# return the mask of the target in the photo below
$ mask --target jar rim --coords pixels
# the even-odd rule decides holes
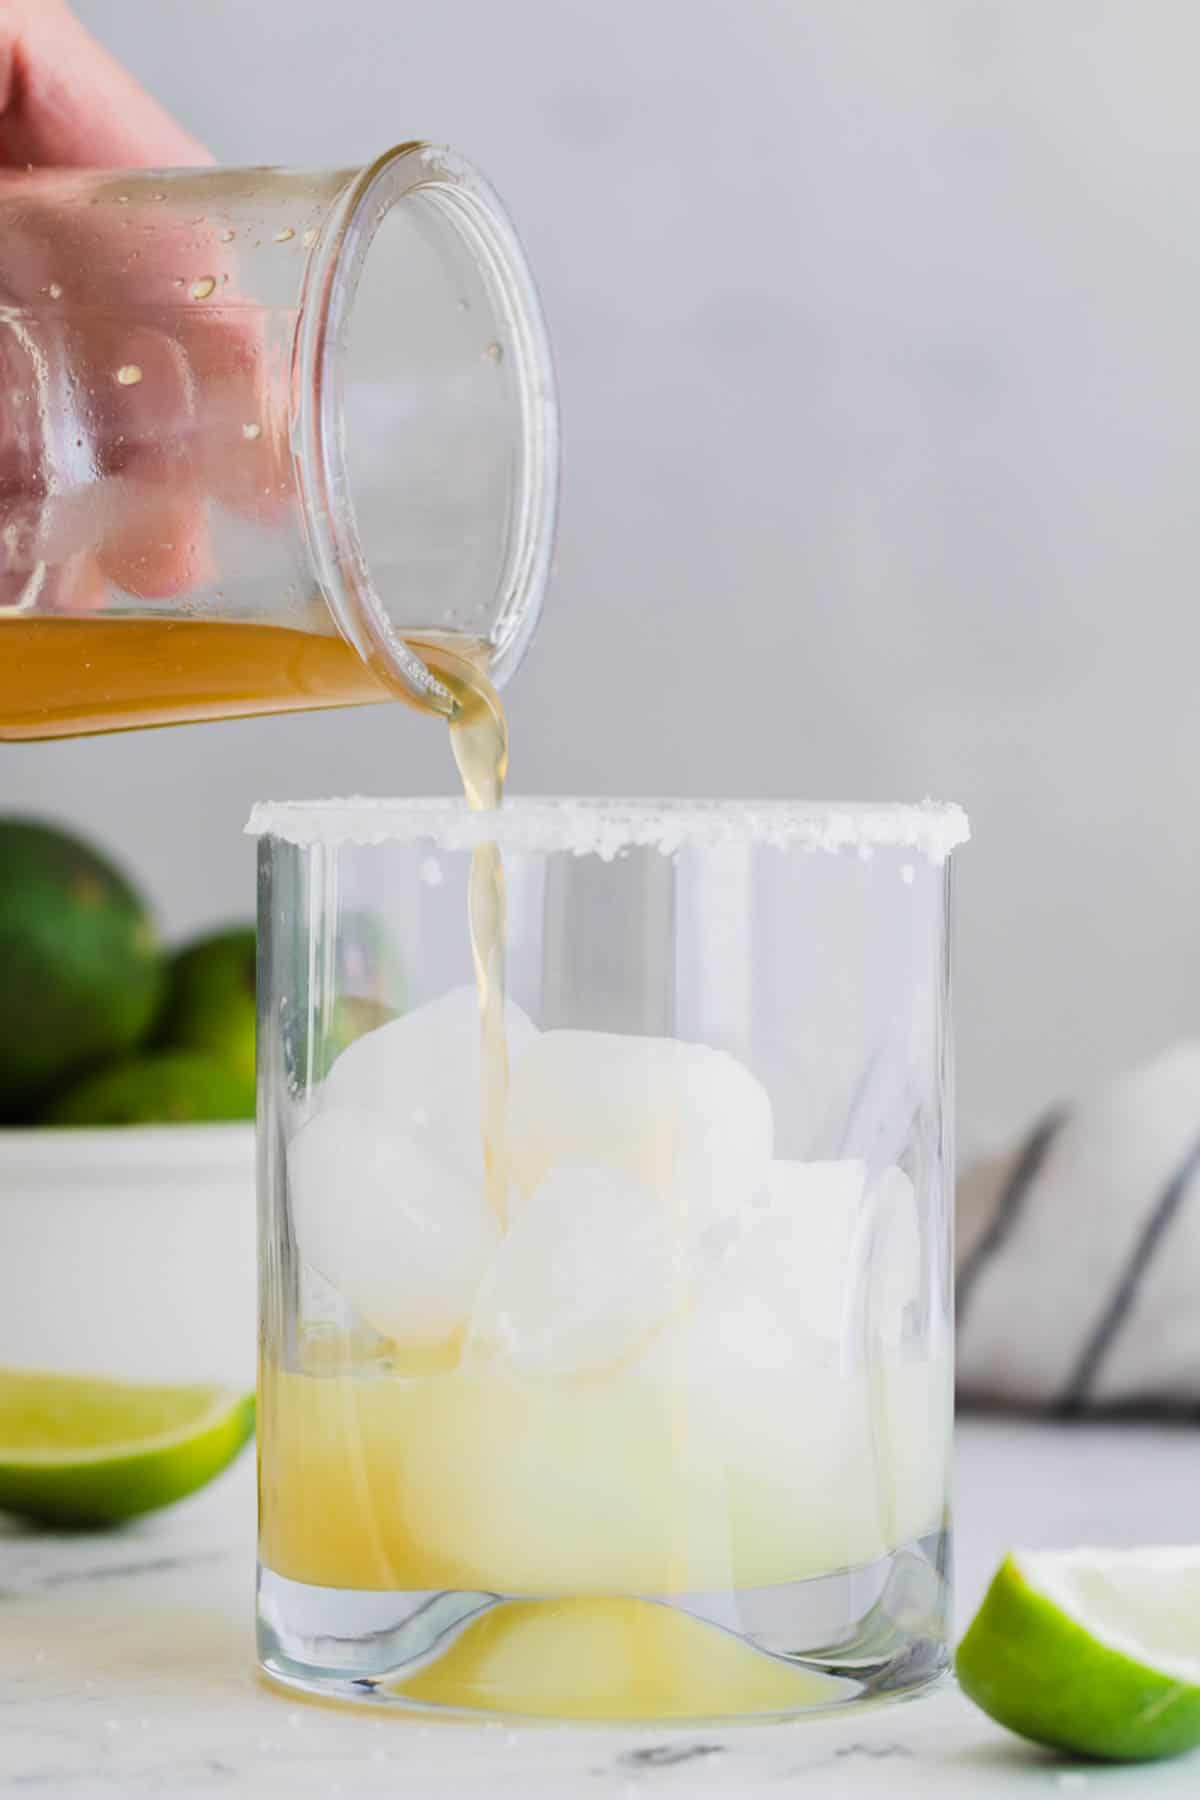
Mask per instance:
[[[489,679],[500,687],[518,664],[538,621],[550,569],[557,509],[559,439],[552,356],[536,288],[512,221],[489,183],[467,160],[444,146],[412,141],[398,145],[352,176],[328,217],[308,270],[293,359],[294,446],[304,522],[313,567],[327,604],[341,632],[390,685],[398,685],[424,708],[449,714],[454,704],[447,690],[393,622],[374,581],[361,541],[349,481],[341,416],[339,357],[365,266],[381,223],[392,209],[420,195],[469,251],[486,275],[512,360],[522,450],[510,514],[506,561],[496,583],[496,604],[484,648]]]

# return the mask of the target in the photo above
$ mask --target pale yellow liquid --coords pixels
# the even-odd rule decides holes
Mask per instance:
[[[861,1566],[939,1526],[947,1460],[948,1370],[944,1363],[907,1363],[866,1376],[839,1378],[830,1370],[743,1371],[707,1385],[660,1366],[656,1380],[634,1366],[594,1376],[504,1378],[455,1368],[371,1370],[345,1337],[315,1334],[305,1346],[306,1370],[264,1365],[260,1389],[261,1556],[274,1572],[315,1586],[413,1592],[451,1590],[531,1596],[480,1617],[438,1661],[395,1687],[410,1700],[556,1716],[636,1718],[796,1711],[837,1697],[837,1684],[772,1662],[715,1628],[631,1595],[735,1592]]]

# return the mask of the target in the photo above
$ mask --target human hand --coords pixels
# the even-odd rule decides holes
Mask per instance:
[[[46,613],[94,611],[116,600],[164,600],[202,588],[213,575],[208,502],[215,499],[243,511],[246,496],[278,495],[282,449],[277,434],[243,443],[237,421],[259,418],[264,352],[254,313],[238,309],[232,284],[206,306],[193,305],[186,285],[198,264],[216,267],[216,227],[206,233],[173,185],[151,220],[133,204],[121,214],[103,180],[69,171],[207,165],[213,159],[80,24],[63,0],[0,0],[0,589],[0,610]]]
[[[181,127],[84,28],[63,0],[0,0],[0,163],[9,167],[112,168],[159,167],[206,164],[213,160],[205,148]]]

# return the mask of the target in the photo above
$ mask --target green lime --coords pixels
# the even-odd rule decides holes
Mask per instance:
[[[200,1123],[240,1120],[254,1117],[254,1097],[240,1077],[211,1055],[181,1050],[157,1050],[122,1059],[87,1074],[55,1098],[40,1116],[45,1125],[78,1127]]]
[[[220,1060],[231,1075],[242,1083],[244,1109],[249,1116],[254,1109],[256,1014],[256,935],[253,927],[239,927],[212,934],[182,947],[169,961],[166,998],[157,1035],[163,1046],[204,1052]]]
[[[63,1079],[98,1059],[127,1052],[145,1039],[162,997],[163,965],[152,920],[144,902],[122,874],[78,837],[37,821],[2,817],[0,824],[0,1015],[0,1120],[30,1117]]]
[[[93,1526],[110,1524],[181,1499],[207,1483],[230,1463],[254,1431],[254,1396],[215,1386],[146,1386],[36,1372],[1,1370],[0,1375],[0,1509],[52,1524]]]
[[[957,1674],[964,1692],[999,1723],[1034,1741],[1110,1761],[1139,1761],[1176,1755],[1200,1744],[1200,1548],[1151,1548],[1123,1550],[1082,1549],[1060,1553],[1012,1552],[1002,1564],[957,1653]]]

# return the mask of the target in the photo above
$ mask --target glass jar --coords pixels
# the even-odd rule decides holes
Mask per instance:
[[[468,661],[501,685],[520,659],[538,616],[549,569],[556,499],[557,433],[552,367],[539,303],[513,227],[485,180],[453,152],[414,142],[356,170],[213,169],[0,173],[0,714],[0,738],[24,739],[399,698],[449,714],[455,703],[439,676]]]

